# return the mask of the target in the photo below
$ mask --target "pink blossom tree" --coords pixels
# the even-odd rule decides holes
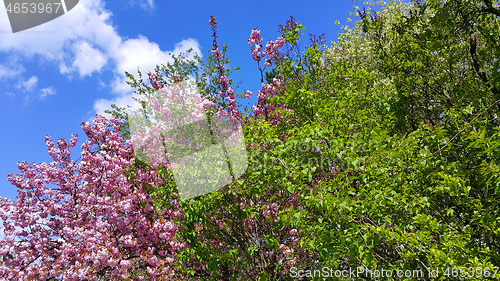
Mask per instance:
[[[12,254],[13,262],[0,264],[0,278],[4,280],[46,280],[60,277],[64,280],[95,280],[99,276],[114,280],[119,279],[136,278],[140,280],[147,276],[155,280],[164,280],[175,274],[173,265],[176,251],[186,246],[173,238],[179,229],[174,222],[182,217],[175,199],[171,201],[171,208],[157,210],[150,195],[144,191],[147,187],[163,185],[162,180],[158,177],[155,168],[135,165],[132,150],[120,135],[119,126],[115,118],[108,122],[96,115],[93,126],[89,123],[82,123],[82,128],[89,139],[81,145],[80,161],[74,161],[70,149],[77,145],[78,135],[73,135],[69,142],[59,138],[57,145],[47,136],[45,140],[50,154],[55,162],[29,165],[25,162],[17,163],[22,175],[9,175],[8,180],[18,188],[17,201],[0,199],[0,217],[3,221],[5,238],[0,241],[0,255]]]
[[[168,151],[157,150],[153,158],[161,160],[153,164],[133,156],[137,147],[127,130],[129,124],[118,109],[109,123],[98,115],[94,120],[94,126],[87,122],[81,125],[89,139],[81,146],[81,158],[77,161],[72,160],[70,149],[76,145],[78,138],[75,134],[69,142],[59,139],[56,146],[47,136],[48,152],[55,162],[30,165],[24,162],[18,165],[22,175],[9,175],[9,181],[19,189],[18,201],[0,200],[0,217],[4,222],[6,238],[0,241],[0,256],[11,255],[13,262],[0,264],[0,278],[11,280],[95,280],[100,277],[105,280],[164,280],[169,279],[192,280],[250,280],[259,277],[263,280],[283,278],[291,267],[314,261],[317,254],[298,246],[306,237],[299,225],[294,225],[282,219],[289,211],[305,213],[296,185],[311,185],[293,174],[266,142],[271,139],[259,133],[265,130],[276,136],[272,140],[277,140],[288,120],[283,119],[282,112],[287,108],[271,101],[275,97],[283,94],[284,79],[274,79],[272,83],[262,83],[253,117],[243,115],[238,106],[237,97],[249,98],[252,93],[236,94],[226,68],[225,48],[219,50],[216,32],[217,22],[213,16],[210,21],[213,33],[213,44],[208,71],[217,77],[210,86],[200,88],[216,90],[202,93],[203,98],[193,103],[202,106],[213,127],[217,120],[242,123],[250,159],[249,170],[237,180],[217,191],[180,202],[172,174],[172,166],[167,159]],[[281,62],[280,48],[284,45],[283,36],[268,42],[264,51],[259,30],[253,30],[249,43],[262,75],[260,60],[265,57],[264,68]],[[175,96],[157,68],[156,73],[148,73],[151,87],[140,84],[141,93],[159,92],[170,98]],[[183,72],[191,66],[182,65],[167,80],[177,83],[193,73]],[[134,137],[155,147],[161,147],[144,131]],[[170,113],[164,105],[150,99],[158,112]],[[263,167],[258,165],[269,156],[274,157],[273,165]],[[133,78],[131,85],[139,85]],[[232,130],[224,135],[231,136]]]

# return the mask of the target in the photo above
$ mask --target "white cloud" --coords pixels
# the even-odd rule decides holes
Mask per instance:
[[[52,88],[54,87],[47,87],[49,88],[44,88],[40,90],[41,93],[39,98],[42,100],[46,98],[47,96],[51,95],[55,95],[56,93],[56,91]]]
[[[157,44],[140,35],[136,38],[124,38],[118,35],[111,20],[112,13],[104,8],[104,2],[100,0],[81,0],[68,14],[31,29],[12,34],[7,15],[0,17],[0,52],[14,53],[26,57],[39,59],[44,63],[53,64],[59,67],[60,74],[70,76],[77,72],[81,77],[90,76],[95,72],[100,72],[105,67],[114,73],[113,81],[103,81],[105,85],[110,85],[112,93],[118,95],[109,100],[96,100],[93,109],[102,114],[105,106],[115,103],[127,104],[131,102],[132,90],[126,82],[125,70],[137,76],[137,67],[143,72],[154,71],[156,64],[165,64],[172,61],[170,53],[178,54],[191,48],[201,56],[199,43],[194,39],[186,39],[176,45],[172,51],[161,50]],[[154,0],[133,0],[132,4],[138,3],[144,8],[154,8]],[[24,68],[18,68],[18,71],[24,71]],[[2,72],[2,68],[0,68],[0,79]]]
[[[104,10],[103,3],[99,0],[81,0],[79,4],[65,15],[41,25],[27,30],[16,33],[9,33],[11,30],[7,15],[0,17],[0,30],[5,32],[0,37],[0,51],[13,51],[28,57],[39,55],[45,59],[49,60],[63,60],[67,50],[73,45],[79,43],[79,38],[90,38],[89,42],[94,42],[101,46],[104,46],[113,40],[117,41],[121,40],[114,30],[109,20],[112,14]]]
[[[98,79],[98,83],[101,88],[103,88],[107,85],[100,79]]]
[[[122,95],[111,100],[105,99],[100,99],[95,101],[93,107],[97,115],[98,114],[108,118],[112,117],[110,115],[105,113],[105,111],[111,109],[111,105],[114,104],[118,106],[119,107],[128,108],[128,104],[129,105],[131,106],[130,110],[136,110],[140,108],[140,104],[139,104],[133,100],[133,98],[134,94],[130,93],[124,95]],[[93,115],[92,118],[94,117]]]
[[[12,78],[17,76],[25,71],[24,67],[21,65],[15,65],[12,64],[8,65],[0,65],[0,79],[3,78]]]
[[[11,97],[15,97],[15,94],[11,92],[7,92],[6,95]]]
[[[86,76],[90,76],[94,71],[100,72],[101,68],[107,63],[107,59],[104,56],[99,50],[95,49],[89,44],[86,42],[82,42],[76,46],[75,58],[72,65],[79,73],[82,77]]]
[[[16,88],[20,89],[23,88],[23,91],[31,92],[36,86],[38,81],[38,79],[36,76],[32,76],[30,79],[23,81],[24,80],[19,81],[16,85]]]
[[[142,0],[140,4],[142,8],[146,10],[150,10],[154,8],[154,0]]]
[[[147,11],[151,11],[155,6],[154,4],[154,0],[129,0],[128,3],[129,6],[132,7],[136,5],[137,3],[143,9]]]
[[[94,104],[94,110],[99,114],[109,117],[104,111],[111,108],[112,103],[120,107],[126,107],[126,105],[131,105],[133,110],[139,108],[137,103],[133,100],[133,96],[138,97],[131,92],[131,88],[126,82],[128,78],[124,74],[126,71],[137,77],[138,73],[137,71],[138,67],[143,74],[154,70],[159,63],[165,64],[173,61],[170,53],[177,54],[191,49],[195,52],[201,55],[199,43],[195,40],[190,38],[182,41],[175,45],[174,51],[162,51],[156,43],[150,42],[143,35],[136,39],[130,39],[125,41],[114,54],[114,59],[116,62],[115,80],[111,83],[113,93],[119,96],[110,100],[103,99],[97,100]],[[193,58],[195,54],[191,53],[192,55],[187,57],[189,60]]]
[[[154,70],[157,64],[162,63],[173,62],[169,51],[162,51],[156,43],[150,42],[143,36],[139,36],[139,39],[130,39],[124,42],[120,46],[113,54],[116,62],[116,73],[121,75],[115,78],[113,85],[113,91],[119,94],[131,91],[130,90],[130,86],[125,83],[127,77],[124,75],[125,71],[137,76],[137,68],[139,68],[143,73]],[[191,48],[200,54],[198,41],[191,39],[186,39],[176,45],[172,53],[177,54],[181,52],[184,52]]]

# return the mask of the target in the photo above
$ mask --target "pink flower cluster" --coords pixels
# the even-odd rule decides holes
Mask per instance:
[[[156,74],[150,73],[148,73],[148,74],[150,81],[151,84],[154,89],[158,90],[163,87],[161,85],[157,80]]]
[[[259,44],[263,42],[263,40],[260,36],[261,31],[256,29],[253,29],[251,33],[251,35],[248,41],[249,46],[251,46],[257,43]]]
[[[215,114],[216,117],[226,117],[230,116],[234,118],[239,121],[241,121],[242,115],[240,111],[238,110],[234,90],[229,84],[229,79],[225,75],[225,68],[222,62],[222,53],[218,50],[217,33],[217,23],[215,17],[211,16],[210,19],[210,23],[213,33],[213,41],[212,52],[218,64],[217,68],[219,85],[221,85],[221,89],[218,93],[223,103],[217,107],[217,111]],[[243,96],[250,98],[250,94],[247,93]]]
[[[135,167],[132,149],[125,142],[120,134],[118,122],[113,118],[109,123],[99,116],[95,116],[93,127],[89,122],[81,124],[89,140],[81,145],[81,161],[77,163],[72,160],[70,149],[76,145],[79,136],[73,135],[69,142],[59,138],[56,145],[49,136],[45,139],[49,154],[55,162],[37,164],[17,163],[22,175],[8,175],[9,181],[18,188],[17,202],[0,198],[0,217],[3,221],[6,237],[0,241],[0,255],[12,254],[13,266],[0,265],[0,280],[46,280],[54,276],[66,280],[93,280],[99,275],[118,280],[127,279],[134,271],[143,270],[156,281],[174,275],[174,254],[186,245],[173,239],[179,228],[173,223],[183,216],[176,201],[172,202],[173,208],[156,212],[151,197],[144,191],[143,186],[158,186],[163,183],[156,173],[156,169]],[[133,180],[124,172],[129,169],[136,175]]]
[[[282,80],[275,78],[273,80],[273,84],[263,83],[262,88],[257,94],[258,98],[257,104],[253,106],[254,116],[257,118],[262,115],[268,120],[269,120],[271,125],[275,126],[280,125],[283,117],[282,115],[285,109],[291,112],[291,110],[286,108],[280,104],[276,105],[269,102],[269,99],[274,96],[279,94],[281,90]]]
[[[211,51],[213,52],[212,53],[216,59],[221,59],[222,57],[222,55],[220,51],[216,49]]]
[[[257,104],[253,106],[254,115],[257,119],[259,116],[263,116],[272,123],[270,124],[275,126],[280,124],[282,119],[282,113],[286,108],[282,105],[275,105],[269,102],[269,99],[273,96],[278,94],[283,84],[282,80],[274,78],[272,83],[262,83],[262,89],[257,93],[258,99]],[[261,44],[263,40],[260,36],[261,30],[253,29],[247,43],[250,45],[253,59],[258,63],[259,70],[263,73],[260,65],[260,61],[263,57],[267,57],[264,64],[265,67],[271,67],[275,63],[279,61],[280,57],[279,51],[284,45],[284,40],[283,36],[277,37],[276,41],[269,40],[264,51],[262,52],[263,48]]]
[[[264,52],[261,52],[264,47],[260,44],[264,41],[260,36],[260,30],[256,29],[252,30],[250,38],[248,39],[248,43],[251,48],[252,58],[259,63],[263,57],[267,57],[265,61],[265,67],[271,67],[274,62],[278,61],[279,57],[279,49],[284,46],[284,38],[281,36],[276,38],[276,42],[269,40],[267,44]]]
[[[262,55],[268,57],[265,62],[265,66],[268,67],[272,66],[272,62],[278,60],[279,56],[278,49],[282,48],[284,44],[284,38],[280,36],[276,39],[276,43],[270,40],[266,45],[266,49],[263,53]]]

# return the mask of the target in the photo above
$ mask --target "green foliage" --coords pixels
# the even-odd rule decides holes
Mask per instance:
[[[281,30],[287,44],[282,60],[266,77],[268,84],[276,77],[284,82],[269,102],[281,106],[281,122],[272,126],[270,121],[274,116],[255,118],[244,116],[243,129],[248,152],[249,168],[242,177],[220,190],[180,203],[185,214],[179,239],[190,244],[178,255],[180,271],[194,279],[203,280],[233,279],[290,280],[291,267],[312,270],[325,266],[340,270],[359,267],[382,270],[421,270],[428,281],[430,271],[440,267],[440,275],[434,280],[483,280],[476,275],[464,278],[443,274],[446,268],[474,267],[491,268],[500,266],[500,120],[499,33],[498,2],[472,0],[430,1],[409,3],[392,1],[375,14],[369,5],[352,29],[344,26],[337,42],[327,46],[317,39],[303,49],[299,41],[303,26],[292,19]],[[212,56],[196,65],[188,63],[165,67],[163,76],[196,74],[204,95],[213,96],[219,89],[213,78],[217,71]],[[161,173],[167,184],[151,191],[158,198],[159,206],[167,208],[172,195],[162,191],[176,188],[170,171],[162,168]],[[276,251],[281,243],[294,250],[289,258],[278,260],[263,257],[263,251]],[[271,219],[263,215],[272,202],[284,207]],[[131,85],[143,93],[152,90],[140,80],[132,78]],[[300,240],[294,249],[288,232],[297,228]],[[203,262],[205,270],[189,266]],[[247,224],[250,218],[255,225],[251,232]]]

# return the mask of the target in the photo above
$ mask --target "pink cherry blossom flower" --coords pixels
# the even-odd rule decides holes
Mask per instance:
[[[248,41],[248,43],[250,46],[256,43],[262,43],[263,39],[261,38],[260,37],[260,32],[262,31],[258,30],[254,29],[253,31],[252,29],[251,35]]]
[[[224,87],[226,87],[229,83],[229,81],[226,76],[222,75],[220,75],[219,78],[219,83]]]
[[[157,74],[154,74],[150,72],[149,74],[148,72],[148,74],[150,81],[151,84],[154,89],[158,90],[163,87],[161,85],[157,80],[156,75]]]
[[[216,49],[211,51],[213,52],[212,53],[216,59],[220,59],[222,56],[221,52]]]

